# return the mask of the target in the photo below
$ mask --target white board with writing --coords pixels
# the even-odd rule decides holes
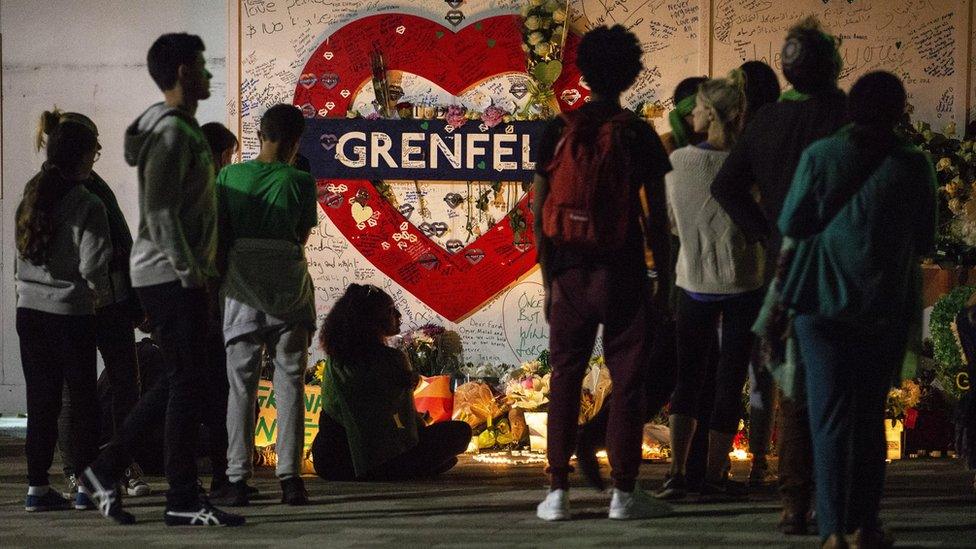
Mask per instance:
[[[808,15],[817,15],[827,31],[842,39],[840,50],[844,62],[839,85],[846,90],[860,75],[873,70],[887,70],[901,77],[906,85],[915,118],[927,121],[938,129],[952,121],[962,126],[966,118],[967,62],[966,56],[969,24],[969,2],[965,0],[792,0],[788,2],[767,0],[715,0],[711,33],[713,74],[723,74],[747,60],[757,59],[768,63],[781,75],[780,51],[788,28]]]

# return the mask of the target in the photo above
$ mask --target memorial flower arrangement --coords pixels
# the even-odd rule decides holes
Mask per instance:
[[[895,420],[904,419],[908,410],[917,406],[921,398],[922,393],[920,385],[915,380],[904,380],[899,387],[892,388],[887,395],[886,412],[886,417],[894,422]]]
[[[958,137],[955,123],[948,124],[938,133],[926,122],[916,122],[912,124],[904,123],[900,130],[913,143],[929,154],[934,165],[938,182],[940,224],[937,237],[937,256],[951,260],[958,264],[971,264],[976,262],[976,141]]]
[[[936,362],[936,378],[943,391],[949,396],[957,400],[961,397],[966,388],[960,383],[960,377],[965,371],[965,363],[955,326],[955,318],[976,291],[976,286],[961,286],[954,289],[939,299],[934,306],[930,318],[929,325],[933,348],[933,357]]]
[[[533,107],[544,118],[550,117],[557,109],[553,108],[555,96],[552,88],[562,71],[562,52],[567,32],[568,0],[528,0],[522,10],[522,48],[527,56],[527,71],[530,77],[529,90],[530,100],[523,113],[527,114]]]
[[[453,375],[459,371],[463,363],[463,348],[460,337],[455,331],[447,330],[442,326],[428,324],[400,335],[396,346],[405,352],[414,368],[422,376]]]

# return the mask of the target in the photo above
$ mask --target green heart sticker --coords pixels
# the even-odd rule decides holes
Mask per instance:
[[[484,170],[486,167],[486,162],[483,160],[477,164],[478,169]]]
[[[425,121],[420,124],[421,129],[426,130],[430,129],[429,128],[429,122]]]
[[[494,39],[488,39],[487,41],[487,45],[489,48],[493,48],[496,44],[496,40]]]
[[[446,34],[442,31],[437,31],[436,34],[436,38],[439,39],[440,39]]]
[[[533,69],[532,74],[536,81],[543,85],[551,85],[557,80],[562,70],[562,63],[558,60],[551,60],[553,61],[538,63]]]

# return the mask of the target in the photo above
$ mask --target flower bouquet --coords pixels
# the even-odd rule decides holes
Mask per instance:
[[[920,385],[915,380],[904,380],[900,386],[891,389],[888,393],[885,413],[886,417],[892,421],[892,425],[896,420],[904,420],[907,412],[918,405],[922,394]]]
[[[402,334],[397,347],[405,352],[415,370],[422,376],[453,375],[459,372],[463,362],[463,348],[460,337],[455,331],[447,330],[443,327],[432,324],[427,324],[415,330]]]
[[[548,118],[552,115],[555,96],[552,88],[562,71],[562,53],[567,31],[568,0],[528,0],[522,11],[522,48],[527,56],[527,71],[530,77],[529,89],[530,100],[522,114],[527,115],[530,108],[535,106],[541,118]]]
[[[939,205],[939,224],[936,255],[948,259],[958,264],[970,264],[976,261],[974,250],[976,246],[976,141],[972,136],[968,139],[958,137],[955,124],[951,123],[945,126],[941,132],[935,132],[927,122],[915,122],[914,124],[904,123],[899,130],[913,143],[929,154],[935,166],[938,183]]]

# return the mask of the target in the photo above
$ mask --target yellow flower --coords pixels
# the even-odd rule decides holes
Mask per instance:
[[[541,24],[540,20],[538,16],[531,16],[526,18],[524,22],[524,26],[528,29],[534,31],[539,29]]]
[[[316,364],[314,376],[317,379],[321,382],[324,377],[324,373],[326,365],[326,361],[320,359]]]
[[[940,172],[948,170],[952,167],[952,160],[948,157],[942,157],[936,165],[936,170]]]
[[[954,137],[956,133],[957,129],[955,122],[951,122],[945,126],[944,125],[943,132],[947,137]]]
[[[954,215],[958,215],[962,212],[964,204],[963,201],[958,198],[953,198],[948,201],[948,206],[950,210]]]
[[[555,11],[552,15],[553,19],[556,23],[563,23],[566,19],[566,11],[561,7]]]
[[[544,44],[540,44],[536,45],[534,49],[534,53],[540,57],[545,57],[551,53],[550,44],[546,43]]]
[[[535,46],[543,42],[545,36],[540,32],[536,31],[531,33],[527,36],[526,42],[531,46]]]

